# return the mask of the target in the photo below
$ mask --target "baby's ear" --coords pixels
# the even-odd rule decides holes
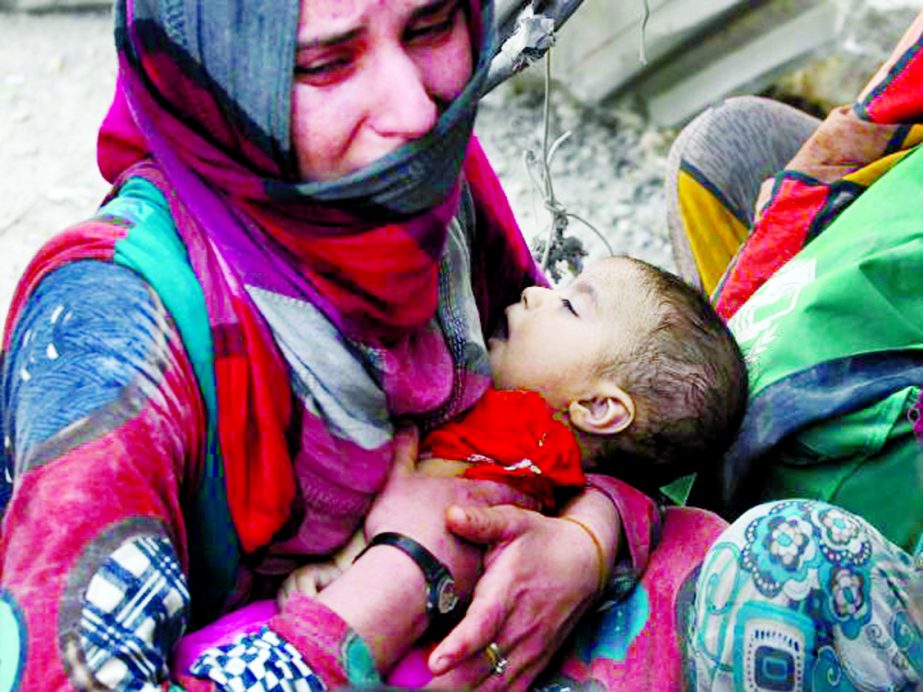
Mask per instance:
[[[632,397],[624,390],[611,382],[602,382],[595,397],[572,401],[568,407],[571,422],[575,427],[584,432],[599,435],[612,435],[622,432],[630,426],[635,417],[635,407]]]

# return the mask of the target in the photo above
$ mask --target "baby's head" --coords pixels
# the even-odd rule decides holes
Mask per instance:
[[[650,489],[717,462],[732,442],[741,421],[747,401],[747,374],[741,352],[723,321],[697,290],[670,273],[641,261],[625,257],[614,257],[595,262],[570,284],[557,290],[534,287],[525,290],[520,301],[507,309],[507,336],[489,342],[490,362],[495,385],[500,388],[522,388],[540,391],[553,408],[565,410],[574,428],[579,431],[591,467]]]

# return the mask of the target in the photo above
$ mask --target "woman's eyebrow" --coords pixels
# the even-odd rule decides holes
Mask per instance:
[[[365,30],[360,26],[336,34],[314,37],[299,41],[296,47],[298,51],[307,49],[331,47],[347,43],[355,39]],[[458,5],[461,0],[431,0],[424,5],[413,10],[410,16],[411,21],[428,18],[439,14],[445,10]]]
[[[305,40],[300,40],[295,48],[299,51],[308,49],[332,47],[350,42],[359,36],[363,31],[363,27],[357,27],[343,32],[326,36],[313,37]]]
[[[451,6],[452,9],[459,4],[460,0],[431,0],[411,13],[411,20],[415,20],[423,18],[427,18],[438,14]]]

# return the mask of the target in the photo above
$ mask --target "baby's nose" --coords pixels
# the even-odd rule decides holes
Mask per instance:
[[[549,289],[537,286],[530,286],[523,291],[521,295],[521,301],[526,309],[537,308],[543,303],[550,291]]]

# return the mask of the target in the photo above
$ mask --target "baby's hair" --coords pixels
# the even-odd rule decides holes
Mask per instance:
[[[738,345],[725,323],[701,292],[673,274],[640,260],[625,257],[635,265],[642,280],[641,288],[655,307],[654,313],[628,351],[620,353],[602,366],[602,376],[610,378],[631,395],[636,407],[635,420],[627,430],[606,440],[603,455],[607,460],[603,465],[614,474],[650,492],[684,475],[716,465],[734,440],[744,415],[748,396],[748,381],[746,365]]]

